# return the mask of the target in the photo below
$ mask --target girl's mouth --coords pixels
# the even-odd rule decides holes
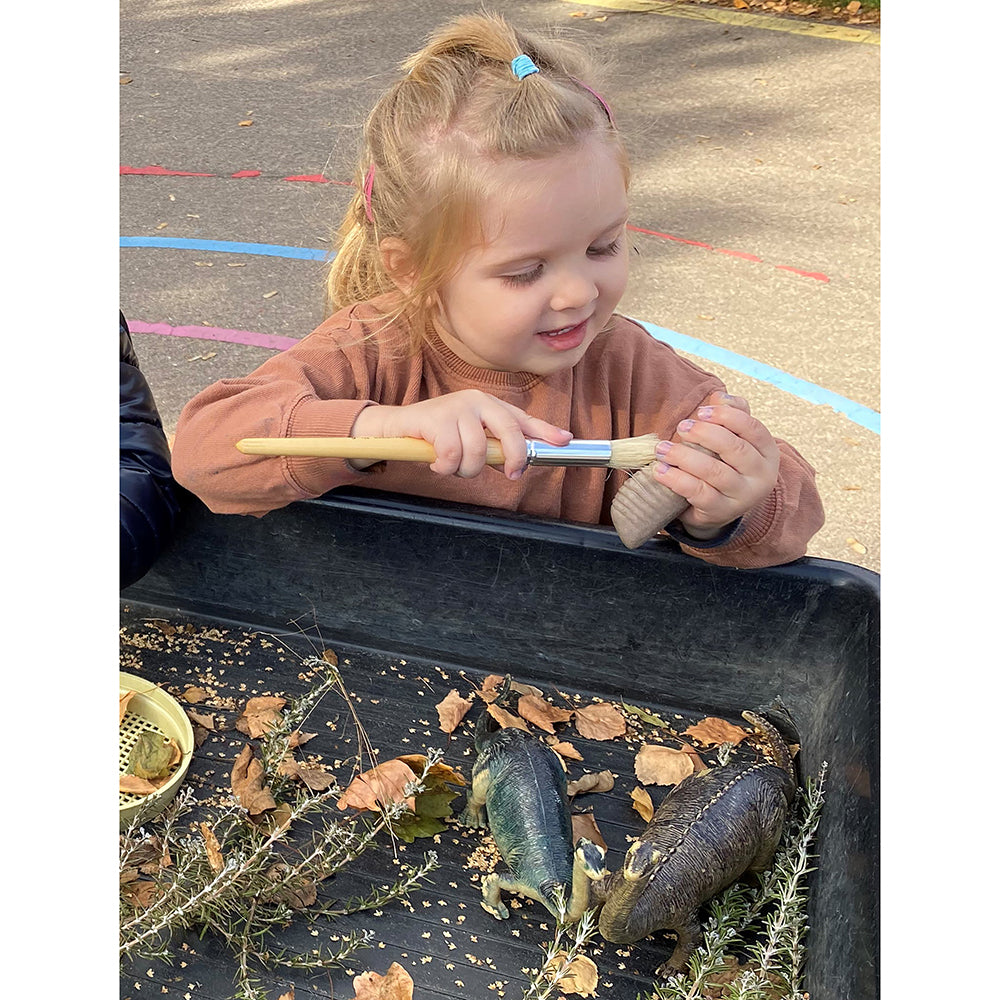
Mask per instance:
[[[561,351],[573,350],[582,344],[586,336],[587,320],[574,326],[560,328],[555,330],[543,332],[538,335],[548,347],[554,350]]]

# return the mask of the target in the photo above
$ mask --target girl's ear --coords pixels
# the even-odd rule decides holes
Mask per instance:
[[[407,295],[411,293],[417,278],[410,249],[408,245],[401,239],[397,237],[386,237],[379,243],[379,250],[383,267],[397,289]]]

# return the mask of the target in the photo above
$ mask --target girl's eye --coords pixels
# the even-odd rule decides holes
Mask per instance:
[[[613,242],[602,247],[591,247],[588,252],[591,256],[599,257],[604,256],[612,256],[618,253],[620,248],[620,238],[616,238]]]
[[[539,264],[530,271],[526,272],[503,276],[504,283],[513,286],[521,286],[530,284],[540,277],[543,269],[541,264]]]

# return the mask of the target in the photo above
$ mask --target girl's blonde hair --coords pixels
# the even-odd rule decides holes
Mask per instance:
[[[479,224],[480,207],[491,192],[492,165],[499,158],[539,159],[574,148],[591,135],[602,136],[617,152],[628,184],[628,162],[621,138],[602,99],[593,90],[593,70],[586,56],[575,46],[528,35],[512,27],[497,13],[457,17],[432,34],[425,47],[401,64],[406,74],[375,105],[364,125],[362,154],[354,175],[356,190],[336,237],[337,251],[326,284],[330,311],[397,290],[384,264],[379,244],[390,238],[402,241],[408,251],[410,282],[388,320],[405,314],[411,320],[412,346],[416,350],[429,321],[434,294],[472,244],[485,239]],[[526,54],[540,70],[519,80],[511,68],[512,59]]]

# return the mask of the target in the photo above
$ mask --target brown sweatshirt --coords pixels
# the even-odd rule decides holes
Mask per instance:
[[[402,323],[387,326],[371,303],[340,310],[292,348],[274,356],[247,377],[223,379],[202,391],[185,406],[177,425],[172,458],[174,478],[215,512],[261,515],[297,500],[315,497],[339,486],[350,485],[472,504],[581,523],[611,524],[610,505],[627,472],[592,468],[530,467],[519,481],[508,480],[500,470],[488,467],[475,480],[440,476],[421,463],[391,462],[358,473],[342,459],[243,455],[234,444],[243,437],[348,436],[359,411],[370,404],[403,405],[469,388],[485,391],[584,439],[620,439],[654,432],[666,439],[722,382],[675,353],[633,321],[616,315],[613,328],[598,337],[575,367],[544,377],[529,373],[482,370],[463,361],[431,332],[420,353],[411,354]],[[789,444],[778,441],[781,457],[778,482],[771,496],[745,515],[732,539],[714,547],[681,544],[685,551],[713,563],[747,568],[779,564],[805,555],[807,542],[824,523],[813,468]]]

